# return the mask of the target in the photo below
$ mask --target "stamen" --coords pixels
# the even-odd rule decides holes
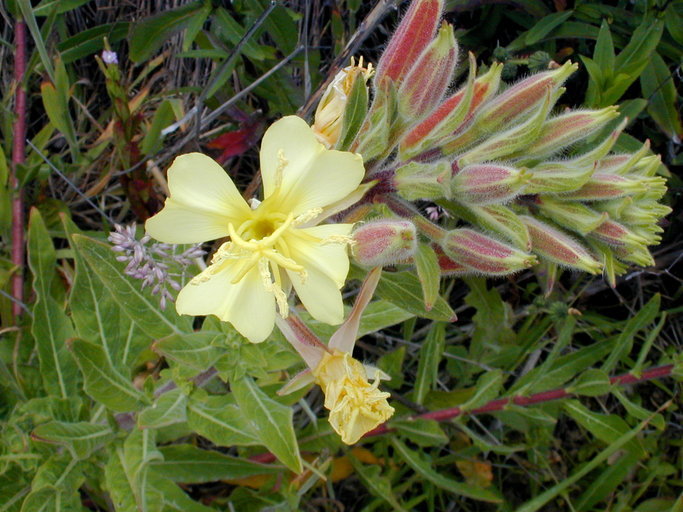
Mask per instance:
[[[306,223],[312,220],[318,216],[323,212],[323,209],[318,207],[319,208],[313,208],[297,216],[293,223],[294,226],[298,226],[302,224]]]
[[[356,242],[351,236],[345,235],[332,235],[322,240],[321,245],[335,244],[339,244],[352,246],[356,244]]]
[[[270,270],[270,263],[267,259],[263,258],[259,260],[259,271],[261,275],[263,284],[266,290],[273,293],[277,304],[279,313],[282,318],[287,318],[288,314],[288,306],[287,297],[279,284],[272,281]]]

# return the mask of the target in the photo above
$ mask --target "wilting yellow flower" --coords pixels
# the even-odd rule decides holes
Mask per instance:
[[[328,147],[334,146],[340,136],[343,118],[349,94],[357,77],[362,74],[365,82],[373,75],[372,63],[367,68],[363,68],[363,58],[361,57],[357,66],[353,58],[351,60],[351,65],[344,68],[338,73],[325,91],[317,107],[312,128],[318,139]]]
[[[391,394],[378,390],[379,377],[375,376],[373,383],[369,383],[365,366],[346,352],[342,352],[336,349],[331,352],[326,352],[317,366],[312,371],[316,383],[323,389],[325,396],[324,406],[329,410],[329,421],[334,430],[341,436],[343,442],[347,444],[354,444],[365,434],[390,418],[395,411],[386,400]]]
[[[304,120],[289,115],[275,123],[265,133],[260,150],[261,172],[265,199],[249,207],[221,166],[206,155],[193,153],[177,157],[168,171],[170,195],[161,211],[146,222],[146,231],[155,238],[166,243],[196,243],[230,236],[215,253],[209,267],[194,278],[179,293],[176,304],[178,313],[193,315],[213,315],[230,323],[253,343],[265,340],[273,329],[276,303],[283,318],[288,314],[287,296],[292,286],[311,315],[320,321],[337,325],[343,321],[343,305],[340,290],[345,281],[349,267],[346,245],[351,224],[314,225],[322,218],[323,208],[343,199],[357,188],[364,174],[362,159],[358,154],[324,149]]]

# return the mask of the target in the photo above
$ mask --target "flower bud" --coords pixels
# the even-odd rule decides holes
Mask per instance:
[[[413,257],[417,246],[416,228],[412,222],[400,219],[383,219],[362,224],[355,230],[352,236],[354,242],[352,246],[352,252],[355,259],[359,264],[370,267],[383,266],[403,262]]]
[[[477,272],[489,275],[504,275],[515,272],[531,266],[537,262],[535,257],[506,244],[468,228],[450,230],[440,242],[445,255],[457,263]]]
[[[471,270],[448,257],[440,246],[434,244],[432,247],[437,255],[437,259],[442,276],[447,276],[451,277],[456,276],[464,276],[472,273],[472,270]]]
[[[368,162],[382,155],[393,148],[393,143],[389,142],[393,124],[397,115],[397,106],[396,89],[394,83],[390,81],[384,81],[375,90],[375,98],[355,141],[348,150],[362,154],[364,161]]]
[[[452,172],[451,165],[448,161],[442,160],[437,162],[425,163],[411,162],[401,167],[395,172],[394,181],[394,186],[400,195],[404,198],[408,200],[449,198],[451,194],[451,178]]]
[[[598,163],[597,168],[597,172],[622,175],[626,175],[650,150],[650,141],[646,140],[640,150],[632,154],[625,154],[611,155],[601,159]]]
[[[378,63],[375,84],[380,85],[386,77],[398,83],[406,76],[420,55],[434,37],[441,15],[444,0],[414,0],[403,18],[396,31],[390,40]]]
[[[630,262],[642,267],[653,266],[655,265],[655,260],[649,251],[646,246],[637,246],[632,248],[622,247],[611,247],[611,249],[618,258],[624,261]]]
[[[595,173],[580,189],[562,195],[564,199],[568,199],[582,201],[590,201],[612,199],[622,197],[636,193],[645,192],[649,189],[645,184],[638,180],[633,180],[616,174],[600,173]]]
[[[545,100],[548,90],[557,90],[562,83],[577,69],[579,65],[568,62],[557,69],[532,75],[509,88],[484,106],[477,118],[477,122],[483,131],[489,133],[509,124],[523,120],[532,115]]]
[[[630,249],[634,249],[638,247],[645,247],[649,244],[647,239],[633,232],[623,225],[613,220],[607,220],[589,234],[590,237],[612,246],[623,247]]]
[[[530,216],[521,216],[521,220],[527,225],[532,243],[533,252],[545,259],[563,266],[579,269],[594,274],[598,273],[602,270],[602,266],[589,252],[586,248],[567,234],[540,221]]]
[[[325,91],[317,107],[312,128],[319,140],[329,148],[335,145],[341,133],[343,119],[349,95],[356,79],[366,81],[374,74],[370,63],[367,68],[363,67],[363,58],[361,57],[357,66],[352,58],[351,65],[344,68],[337,74]]]
[[[436,37],[422,53],[399,88],[398,94],[400,111],[406,119],[411,120],[423,117],[432,110],[435,105],[440,102],[446,92],[457,64],[458,46],[453,33],[452,25],[443,23]]]
[[[525,169],[519,170],[511,167],[495,164],[476,164],[466,166],[453,177],[451,183],[452,196],[465,203],[480,205],[495,203],[505,203],[520,194],[528,178],[528,173]]]
[[[410,158],[436,145],[438,141],[456,132],[471,119],[477,109],[487,100],[497,92],[500,82],[502,64],[494,63],[486,74],[476,79],[476,61],[472,53],[469,54],[470,72],[466,85],[447,99],[426,118],[411,129],[401,141],[399,151],[402,159]]]
[[[578,202],[566,202],[542,196],[537,203],[540,210],[544,215],[563,227],[584,235],[594,230],[610,217],[606,212],[600,213]]]
[[[527,185],[525,189],[525,193],[530,194],[555,193],[560,194],[576,190],[582,186],[590,179],[594,172],[594,164],[582,166],[576,165],[571,161],[549,161],[530,169]]]
[[[572,111],[558,116],[545,122],[540,131],[540,136],[530,145],[523,150],[524,156],[539,158],[548,156],[561,150],[565,147],[585,138],[598,131],[608,122],[618,116],[617,107],[612,106],[599,110],[582,110]]]
[[[505,206],[499,204],[495,204],[484,206],[460,203],[455,201],[448,202],[448,209],[457,217],[461,219],[484,229],[502,236],[524,251],[529,251],[531,247],[528,231],[526,227],[519,219],[518,215],[510,209]]]

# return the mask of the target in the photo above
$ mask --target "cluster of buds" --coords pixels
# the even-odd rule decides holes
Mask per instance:
[[[371,265],[409,262],[419,243],[433,250],[444,274],[506,275],[541,263],[555,273],[562,267],[595,274],[602,271],[613,286],[617,275],[626,271],[628,264],[653,265],[648,247],[661,241],[658,223],[671,209],[659,203],[666,190],[664,178],[656,176],[662,164],[659,156],[652,155],[647,142],[635,153],[618,152],[618,140],[627,121],[615,126],[617,107],[555,111],[554,107],[565,90],[563,85],[578,66],[570,62],[560,65],[551,61],[547,68],[503,89],[501,82],[502,64],[496,63],[478,77],[475,58],[469,54],[469,75],[464,84],[448,95],[459,56],[451,25],[440,23],[444,0],[413,0],[380,60],[370,86],[363,79],[364,92],[335,107],[341,114],[344,139],[329,139],[329,145],[362,153],[368,171],[366,182],[376,186],[365,202],[383,203],[403,220],[392,217],[362,225],[356,232],[354,252],[359,262]],[[443,210],[442,222],[431,222],[410,202],[429,201]],[[407,235],[406,222],[417,229],[418,235]],[[365,106],[365,115],[358,115],[358,108]]]
[[[170,292],[169,287],[178,292],[183,286],[176,280],[181,278],[186,268],[195,262],[196,258],[200,258],[206,253],[198,246],[193,246],[179,254],[175,253],[174,246],[168,244],[155,242],[149,245],[151,239],[149,235],[145,235],[138,241],[136,237],[136,224],[126,226],[118,225],[114,226],[115,231],[110,233],[108,239],[113,244],[112,251],[119,253],[116,259],[127,264],[124,270],[125,274],[142,281],[141,288],[150,287],[153,295],[158,295],[161,309],[165,309],[167,302],[174,302],[174,295]]]

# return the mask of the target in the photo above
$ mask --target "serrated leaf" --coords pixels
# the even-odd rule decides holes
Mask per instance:
[[[191,429],[219,446],[243,446],[260,444],[260,438],[251,430],[251,426],[243,413],[237,405],[232,395],[219,395],[217,396],[207,397],[203,399],[197,396],[191,396],[188,405],[187,413],[188,417],[188,424]]]
[[[403,419],[391,421],[391,427],[396,429],[400,434],[408,439],[412,442],[422,447],[439,446],[445,445],[449,439],[437,421],[433,420],[417,419]]]
[[[131,382],[112,367],[107,358],[102,347],[77,338],[70,341],[70,348],[84,377],[84,387],[87,394],[110,409],[119,412],[137,411],[150,401],[143,394],[134,387]]]
[[[282,467],[265,465],[250,461],[244,458],[233,457],[214,451],[204,450],[189,444],[163,446],[159,449],[163,455],[163,461],[156,461],[151,465],[157,473],[175,482],[192,483],[206,483],[221,480],[243,478],[256,475],[262,475],[279,473],[283,471]]]
[[[427,461],[418,453],[411,450],[402,442],[397,438],[391,438],[391,443],[397,451],[401,458],[419,475],[440,488],[454,494],[464,496],[475,500],[493,503],[499,503],[503,500],[495,493],[485,489],[476,488],[461,482],[459,482],[445,476],[441,473],[432,468],[431,463]]]
[[[292,420],[292,410],[270,398],[255,383],[250,377],[244,376],[230,382],[233,393],[241,413],[247,420],[251,426],[251,431],[255,433],[263,444],[284,464],[298,475],[303,469]]]
[[[34,429],[31,436],[33,440],[57,444],[66,447],[77,459],[85,459],[92,453],[110,440],[113,436],[113,432],[109,426],[105,425],[88,423],[88,422],[69,423],[58,421],[54,421],[39,426]]]
[[[179,334],[184,330],[191,331],[188,320],[179,317],[175,312],[175,308],[168,308],[160,310],[158,303],[147,290],[141,290],[140,283],[125,275],[123,271],[123,263],[116,261],[113,253],[108,245],[88,237],[76,234],[72,238],[77,248],[85,258],[88,264],[121,308],[142,331],[152,338],[161,338],[174,333]]]
[[[187,420],[187,397],[180,388],[177,388],[162,394],[157,398],[153,404],[138,413],[138,426],[141,428],[162,428],[174,424],[183,422]]]
[[[442,297],[438,297],[432,309],[427,312],[422,299],[422,288],[420,284],[419,278],[412,273],[408,272],[390,273],[384,272],[377,288],[377,295],[382,298],[391,302],[400,308],[415,315],[433,320],[450,322],[455,321],[456,315],[448,304]]]
[[[28,232],[28,262],[33,275],[33,285],[36,295],[36,301],[34,305],[31,330],[36,343],[41,372],[45,389],[50,394],[64,398],[76,394],[77,382],[77,367],[66,346],[66,340],[74,336],[73,325],[51,294],[52,287],[56,277],[56,252],[41,215],[36,208],[31,210]]]
[[[446,324],[438,322],[432,325],[420,348],[420,354],[418,360],[418,368],[414,388],[413,399],[417,404],[422,404],[426,395],[435,386],[438,376],[438,368],[442,358],[445,346],[445,330]]]

